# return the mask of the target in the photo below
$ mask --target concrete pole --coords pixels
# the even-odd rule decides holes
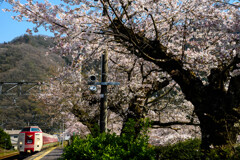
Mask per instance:
[[[100,109],[100,131],[101,133],[106,132],[107,132],[107,113],[108,115],[107,106],[107,85],[101,85],[101,92]],[[102,55],[102,63],[101,67],[102,69],[102,73],[101,82],[107,82],[108,70],[108,53],[106,49],[105,51]]]

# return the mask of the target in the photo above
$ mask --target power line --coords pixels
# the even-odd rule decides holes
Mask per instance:
[[[32,94],[29,92],[33,90],[36,88],[38,88],[39,92],[41,90],[40,86],[46,83],[40,82],[0,82],[0,95],[18,96],[24,95],[28,95]]]

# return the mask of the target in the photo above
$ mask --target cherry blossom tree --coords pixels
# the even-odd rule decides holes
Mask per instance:
[[[178,124],[183,124],[194,125],[198,123],[189,122],[186,118],[186,115],[192,116],[192,109],[185,115],[180,116],[180,110],[187,111],[181,107],[177,107],[178,109],[177,113],[179,117],[177,118],[175,114],[170,115],[168,111],[173,112],[174,108],[169,106],[174,104],[182,107],[182,104],[174,102],[170,102],[172,99],[170,93],[174,94],[175,101],[182,102],[182,97],[180,100],[176,100],[179,95],[176,87],[176,83],[168,82],[172,79],[162,79],[154,80],[157,69],[148,65],[144,66],[143,61],[138,61],[134,60],[135,64],[130,69],[132,73],[123,65],[117,64],[111,59],[111,63],[108,64],[112,71],[109,74],[109,80],[114,81],[118,81],[122,84],[120,88],[113,86],[108,88],[109,109],[110,111],[108,128],[112,131],[120,134],[124,128],[125,124],[130,118],[135,120],[139,125],[135,125],[136,135],[140,132],[141,127],[140,123],[142,118],[147,116],[153,120],[154,128],[159,127],[166,127],[171,128],[171,125]],[[41,94],[40,98],[47,106],[45,110],[49,113],[55,114],[55,119],[62,119],[69,124],[73,122],[71,114],[69,115],[70,112],[74,114],[79,120],[81,122],[88,127],[92,134],[94,134],[99,131],[97,126],[99,122],[99,111],[100,89],[95,93],[90,92],[88,84],[89,75],[96,75],[98,80],[100,79],[96,72],[100,68],[100,64],[97,59],[93,58],[88,59],[82,55],[77,59],[82,61],[82,67],[74,60],[70,67],[64,68],[60,75],[53,79],[51,79],[47,86],[41,88],[46,91]],[[161,123],[159,120],[159,116],[153,118],[150,113],[156,114],[153,112],[161,112]],[[70,128],[67,130],[71,131],[77,129],[72,127],[77,125],[68,125]],[[143,69],[147,71],[147,75],[143,74]],[[141,81],[136,83],[136,78]],[[181,121],[183,117],[185,117],[185,121]],[[164,117],[164,113],[169,115]],[[94,71],[90,70],[94,67]],[[153,74],[150,72],[156,72]],[[163,75],[162,78],[166,78]],[[171,123],[167,122],[171,120]]]
[[[60,5],[54,5],[46,1],[42,3],[29,0],[27,4],[22,4],[18,1],[10,0],[5,0],[14,6],[11,11],[21,13],[13,18],[19,21],[26,20],[35,24],[34,32],[38,32],[38,27],[43,26],[47,30],[54,32],[57,45],[54,49],[65,55],[69,54],[76,58],[79,52],[86,51],[86,57],[91,58],[98,56],[107,49],[112,62],[127,69],[130,76],[133,72],[130,71],[138,68],[139,74],[134,75],[135,81],[129,82],[129,86],[136,89],[142,86],[141,80],[147,84],[149,80],[157,83],[162,81],[158,79],[165,75],[166,79],[170,79],[180,87],[185,99],[193,104],[195,113],[199,119],[202,136],[202,149],[208,149],[211,145],[215,146],[233,144],[235,143],[239,128],[240,84],[240,72],[239,68],[240,64],[239,49],[239,8],[240,6],[239,1],[230,2],[226,0],[141,0],[137,1],[127,0],[62,0],[65,2]],[[149,70],[141,69],[141,63],[146,65],[142,68],[153,67],[156,71],[150,73],[153,75],[152,79],[139,79],[139,75],[148,75]],[[149,97],[146,103],[152,101]],[[33,31],[28,28],[30,34]],[[129,100],[127,95],[123,95]]]

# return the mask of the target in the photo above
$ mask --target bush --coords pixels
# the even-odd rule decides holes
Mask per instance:
[[[178,160],[200,160],[202,155],[207,160],[239,160],[240,158],[240,146],[236,147],[233,151],[233,147],[220,147],[212,149],[204,156],[200,149],[201,140],[197,139],[191,139],[183,142],[179,142],[179,143],[167,146],[161,147],[156,148],[155,150],[157,154],[157,157],[162,160],[173,160],[171,159]]]
[[[4,131],[4,130],[0,128],[0,148],[9,149],[13,148],[12,147],[11,140],[10,139],[10,135],[9,135],[5,132]]]
[[[117,134],[103,133],[99,134],[95,139],[92,135],[88,135],[86,139],[82,139],[77,137],[74,137],[73,142],[70,146],[66,147],[63,155],[64,159],[71,160],[79,159],[90,160],[106,160],[104,159],[111,160],[111,159],[118,160],[126,159],[131,160],[151,160],[155,159],[155,153],[153,149],[154,148],[149,147],[148,144],[148,138],[145,134],[145,132],[142,132],[144,133],[140,135],[136,138],[134,138],[134,135],[128,134],[123,134],[120,136],[115,135]],[[135,123],[132,121],[128,122],[131,123]],[[132,126],[131,124],[128,126]],[[131,131],[130,128],[129,131]]]
[[[148,144],[145,139],[141,138],[138,138],[134,140],[129,141],[129,137],[125,135],[126,136],[118,136],[115,134],[103,133],[101,134],[95,138],[90,135],[85,139],[83,139],[76,137],[74,139],[72,145],[69,146],[65,148],[64,157],[64,159],[73,160],[78,159],[91,160],[95,159],[93,160],[100,159],[98,160],[107,159],[112,159],[116,160],[127,159],[138,160],[155,159],[155,154],[153,149],[149,147],[148,148]]]
[[[183,142],[179,142],[179,143],[162,147],[155,148],[158,155],[159,159],[164,160],[173,160],[171,159],[180,160],[184,160],[189,159],[187,160],[194,159],[200,159],[201,154],[200,151],[200,145],[201,141],[199,139],[195,139],[191,140],[191,139]]]
[[[238,147],[234,149],[230,147],[220,147],[213,149],[207,154],[207,158],[205,159],[212,160],[239,160],[240,158],[240,147]]]

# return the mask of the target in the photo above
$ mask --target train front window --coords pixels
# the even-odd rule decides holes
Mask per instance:
[[[32,132],[37,131],[41,132],[40,131],[40,129],[38,128],[31,128],[31,130]]]

